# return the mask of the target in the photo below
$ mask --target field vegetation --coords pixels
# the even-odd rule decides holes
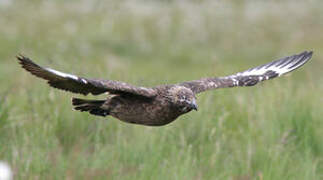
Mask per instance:
[[[13,169],[15,179],[161,179],[227,179],[234,180],[323,179],[323,73],[323,2],[318,0],[300,1],[228,1],[200,0],[182,1],[124,0],[94,1],[76,0],[71,1],[11,0],[0,0],[0,159],[9,163]],[[314,50],[314,56],[308,64],[287,76],[263,83],[255,87],[223,89],[198,95],[199,111],[182,116],[176,121],[164,127],[147,127],[123,123],[111,117],[101,118],[72,110],[71,97],[83,97],[51,88],[43,81],[31,76],[19,67],[14,57],[20,52],[40,64],[81,76],[125,81],[132,84],[150,86],[173,83],[204,77],[228,75],[282,57],[302,52],[304,50]]]

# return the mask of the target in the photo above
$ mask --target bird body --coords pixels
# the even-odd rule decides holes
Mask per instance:
[[[169,85],[162,85],[150,88],[146,87],[137,87],[124,82],[109,80],[99,80],[84,78],[69,74],[60,72],[49,68],[44,68],[36,64],[28,58],[21,55],[17,57],[22,67],[34,75],[46,80],[50,86],[75,93],[86,95],[90,93],[96,95],[108,92],[109,94],[105,100],[88,100],[76,98],[71,99],[75,110],[85,111],[98,116],[112,116],[124,122],[152,126],[160,126],[165,125],[175,120],[181,115],[197,109],[196,98],[196,94],[212,89],[245,86],[253,86],[260,82],[277,77],[292,71],[304,65],[312,56],[312,52],[304,52],[296,55],[290,56],[228,76],[222,77],[206,78]]]
[[[178,97],[173,97],[174,90],[177,90],[178,93],[182,92],[181,89],[186,89],[193,94],[193,92],[183,86],[176,85],[170,86],[166,85],[152,88],[157,92],[155,98],[148,98],[140,96],[136,96],[127,94],[124,94],[108,96],[106,100],[102,101],[98,101],[84,100],[76,98],[72,98],[72,102],[76,110],[84,111],[88,111],[92,114],[101,116],[105,116],[110,115],[125,122],[153,126],[159,126],[167,124],[175,120],[178,116],[191,110],[190,108],[185,109],[181,106],[176,105],[176,102],[173,102],[172,99],[176,101]]]

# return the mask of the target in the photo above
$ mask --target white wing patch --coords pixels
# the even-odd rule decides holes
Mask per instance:
[[[239,85],[239,81],[234,77],[231,77],[231,79],[233,82],[233,86],[238,86]]]
[[[77,77],[77,76],[61,72],[53,69],[47,68],[45,68],[46,70],[59,76],[65,78],[70,78],[76,80],[80,79]],[[83,78],[82,81],[82,82],[87,83]]]
[[[246,70],[246,71],[235,74],[238,76],[255,76],[260,75],[258,76],[264,75],[267,71],[272,71],[276,73],[280,76],[296,69],[303,65],[311,58],[312,54],[312,52],[308,52],[306,51],[302,53],[297,55],[286,57],[260,66]],[[261,81],[266,79],[270,77],[261,77],[260,79]]]
[[[85,79],[81,78],[81,81],[86,84],[88,83]]]

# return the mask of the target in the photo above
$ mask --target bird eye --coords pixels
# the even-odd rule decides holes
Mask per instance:
[[[187,101],[187,97],[184,95],[180,95],[179,97],[179,101],[182,102],[183,102]]]

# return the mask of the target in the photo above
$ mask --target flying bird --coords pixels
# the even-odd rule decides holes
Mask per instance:
[[[150,126],[160,126],[165,125],[173,121],[182,115],[198,108],[196,101],[196,94],[213,89],[246,86],[253,86],[260,82],[278,77],[294,70],[305,64],[312,56],[313,51],[305,51],[302,53],[282,58],[275,61],[228,76],[220,77],[203,78],[199,80],[195,80],[168,85],[162,85],[154,87],[139,87],[123,82],[111,80],[89,79],[65,73],[49,68],[42,67],[36,64],[30,59],[22,55],[18,55],[17,58],[24,69],[28,71],[32,74],[47,81],[50,86],[63,90],[85,95],[91,94],[96,95],[108,93],[107,99],[101,100],[89,100],[76,98],[72,98],[72,103],[75,110],[88,112],[93,115],[102,116],[111,116],[125,122]]]

